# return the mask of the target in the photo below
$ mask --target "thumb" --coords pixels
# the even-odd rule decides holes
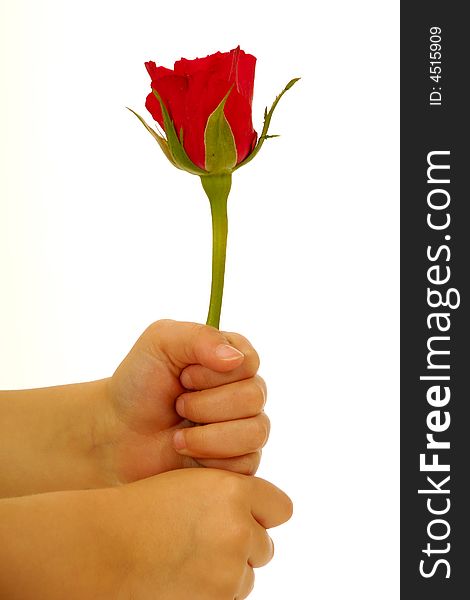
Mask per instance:
[[[179,371],[192,364],[199,364],[217,372],[228,372],[238,367],[243,363],[244,354],[232,346],[222,332],[211,326],[188,322],[183,322],[166,319],[155,322],[149,326],[146,333],[152,352],[156,357],[173,364]]]

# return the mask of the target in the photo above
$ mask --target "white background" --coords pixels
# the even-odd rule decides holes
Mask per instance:
[[[285,489],[295,501],[295,515],[289,523],[272,532],[277,555],[270,565],[258,571],[253,599],[389,600],[398,596],[398,1],[240,2],[227,4],[209,0],[194,2],[122,1],[2,0],[0,6],[0,388],[26,388],[97,379],[110,375],[146,326],[160,318],[205,321],[210,284],[210,210],[198,178],[174,169],[126,105],[153,121],[143,105],[151,84],[143,63],[148,59],[169,67],[180,57],[192,58],[240,46],[258,58],[253,111],[255,127],[260,132],[264,108],[294,75],[303,79],[281,99],[270,131],[283,136],[266,142],[257,159],[236,173],[229,202],[230,229],[222,328],[245,334],[260,351],[261,373],[268,382],[272,433],[259,474]]]

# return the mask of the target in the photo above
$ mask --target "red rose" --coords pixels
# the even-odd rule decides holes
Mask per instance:
[[[232,132],[236,147],[236,164],[242,162],[255,148],[257,136],[252,123],[252,104],[256,58],[237,47],[229,52],[219,52],[205,57],[192,60],[182,59],[175,62],[173,70],[158,66],[152,61],[144,63],[151,78],[151,88],[157,92],[165,106],[174,125],[178,137],[183,136],[183,147],[193,163],[202,169],[206,169],[206,152],[204,134],[209,117],[213,113],[230,90],[224,109],[224,113]],[[165,131],[164,119],[159,101],[153,91],[146,98],[146,108]]]
[[[207,324],[219,328],[223,289],[227,235],[227,200],[231,189],[232,173],[249,162],[257,155],[266,139],[277,136],[267,134],[273,113],[281,98],[299,79],[293,78],[275,99],[269,111],[265,109],[263,127],[258,140],[252,124],[252,103],[256,58],[237,48],[225,53],[218,52],[201,59],[188,60],[184,59],[175,62],[173,70],[158,66],[151,61],[145,63],[151,82],[152,92],[147,96],[146,107],[165,132],[165,137],[150,127],[140,115],[130,108],[158,144],[168,160],[177,168],[200,177],[203,188],[210,202],[213,228],[212,277],[211,294]]]

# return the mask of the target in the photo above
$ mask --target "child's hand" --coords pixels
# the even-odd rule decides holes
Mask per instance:
[[[85,598],[188,600],[243,600],[251,592],[254,580],[253,568],[264,566],[273,557],[273,546],[266,529],[287,521],[292,513],[292,502],[282,491],[264,480],[213,469],[190,469],[167,473],[128,485],[105,489],[42,494],[0,501],[0,565],[0,596],[5,598],[27,600],[77,600]]]
[[[266,443],[269,433],[269,420],[263,411],[266,395],[265,383],[257,374],[259,359],[257,353],[246,339],[238,334],[221,332],[209,326],[168,320],[156,321],[144,332],[109,381],[109,411],[104,422],[99,427],[107,441],[108,466],[118,481],[129,482],[177,468],[200,466],[220,468],[245,474],[254,474],[259,464],[262,446]]]
[[[265,480],[212,469],[189,470],[167,473],[123,487],[126,496],[122,504],[129,562],[129,573],[124,587],[130,592],[128,598],[167,598],[173,600],[220,600],[245,599],[254,586],[254,568],[264,566],[273,558],[274,548],[266,529],[280,525],[292,516],[292,502],[281,490]]]
[[[269,434],[269,421],[263,411],[266,394],[264,381],[256,374],[259,363],[258,355],[248,341],[238,334],[221,332],[205,325],[164,320],[153,323],[141,336],[112,377],[88,382],[33,389],[0,391],[0,438],[5,451],[0,453],[0,497],[13,496],[58,490],[95,488],[129,482],[178,468],[200,466],[220,468],[245,474],[255,474],[262,448]]]

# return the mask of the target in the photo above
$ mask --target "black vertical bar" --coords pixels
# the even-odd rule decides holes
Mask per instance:
[[[401,2],[401,367],[401,595],[404,599],[448,600],[470,598],[470,386],[467,381],[470,374],[470,193],[468,187],[470,172],[470,107],[465,91],[470,88],[470,25],[464,14],[469,7],[466,3],[429,0],[424,2]],[[435,460],[440,470],[449,465],[450,470],[426,471],[419,467],[422,453],[427,466]],[[431,168],[428,176],[429,161],[444,168]],[[419,377],[449,377],[438,381]],[[450,354],[432,354],[436,349]],[[441,442],[439,447],[426,447]],[[440,306],[439,291],[443,300]]]

